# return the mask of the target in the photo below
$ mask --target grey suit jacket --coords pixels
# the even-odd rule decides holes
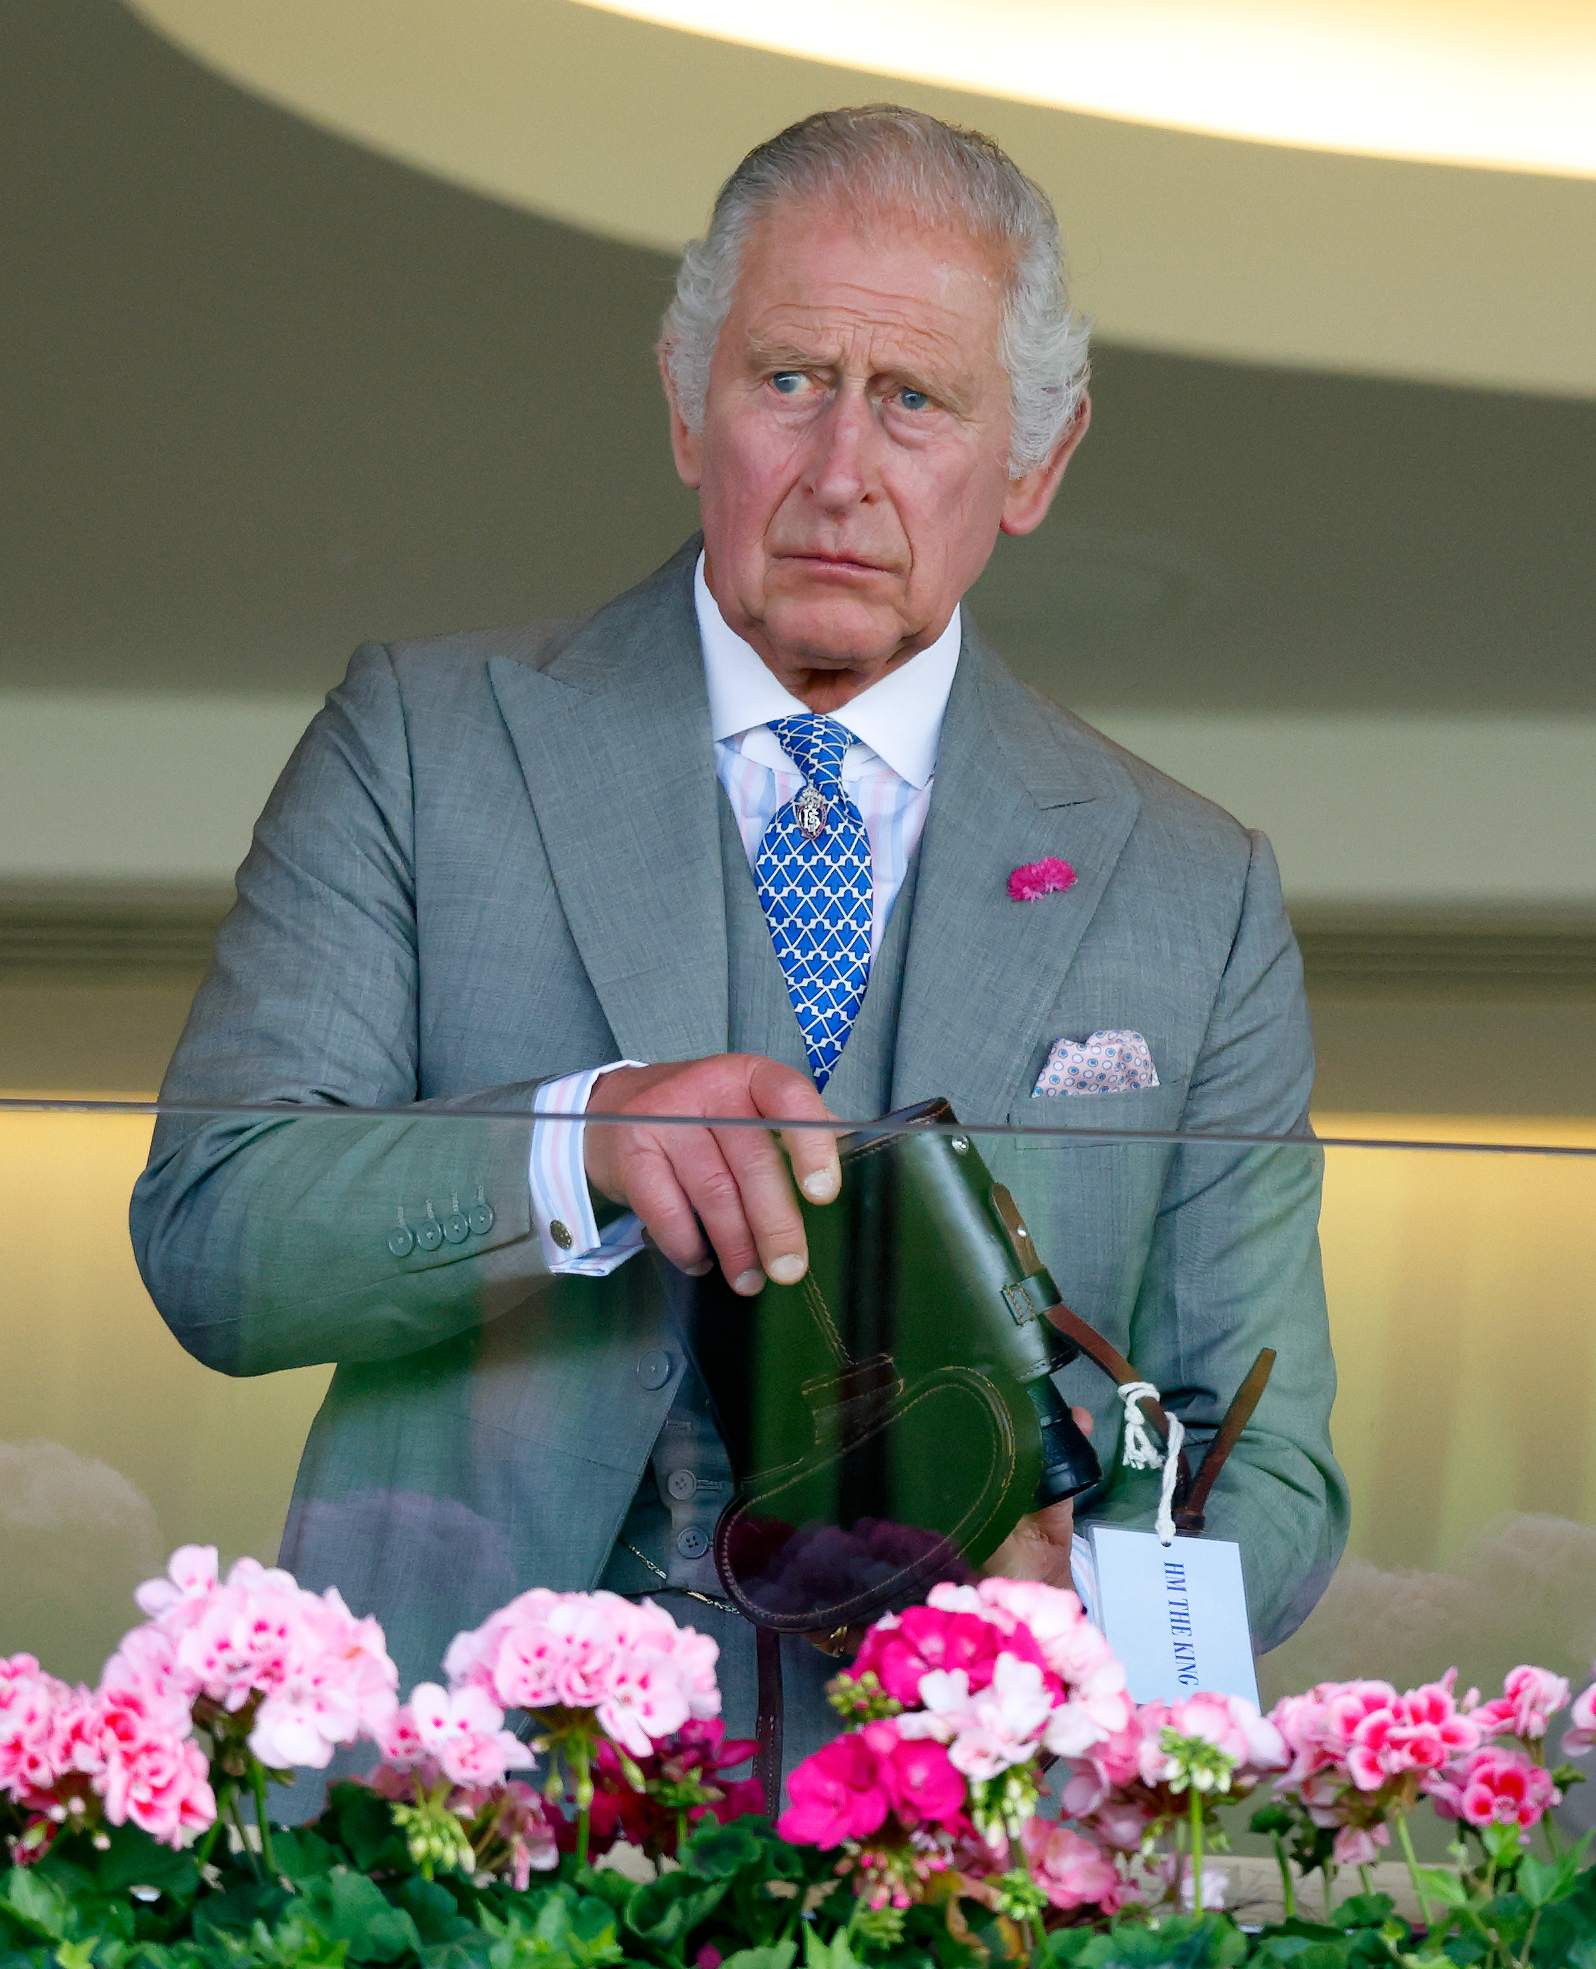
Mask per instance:
[[[290,1103],[303,1114],[163,1118],[132,1204],[134,1247],[151,1296],[186,1349],[232,1375],[337,1362],[300,1471],[282,1562],[382,1617],[406,1677],[432,1675],[451,1635],[530,1584],[579,1589],[596,1581],[680,1378],[664,1266],[639,1258],[602,1281],[548,1277],[529,1209],[527,1112],[538,1081],[613,1058],[688,1059],[727,1050],[728,949],[715,772],[691,587],[696,540],[656,575],[585,620],[362,648],[296,751],[267,806],[162,1094],[174,1102]],[[1017,682],[969,628],[947,713],[913,901],[892,1080],[894,1106],[942,1094],[967,1122],[1304,1135],[1289,1147],[991,1139],[988,1159],[1014,1192],[1064,1296],[1157,1383],[1202,1444],[1262,1344],[1278,1348],[1276,1376],[1210,1502],[1210,1531],[1240,1540],[1259,1645],[1285,1638],[1324,1588],[1344,1540],[1347,1500],[1327,1434],[1334,1384],[1316,1239],[1320,1165],[1305,1122],[1313,1064],[1300,969],[1268,843]],[[1157,1090],[1063,1101],[1030,1094],[1051,1042],[1109,1027],[1143,1032],[1161,1077]],[[1078,870],[1069,893],[1019,905],[1006,896],[1010,870],[1050,855]],[[1084,1508],[1127,1523],[1151,1519],[1154,1479],[1115,1480]],[[1078,1364],[1067,1392],[1096,1409],[1105,1453],[1116,1439],[1112,1390]],[[431,1216],[450,1231],[396,1257],[387,1233]]]

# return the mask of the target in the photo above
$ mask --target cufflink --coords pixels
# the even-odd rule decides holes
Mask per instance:
[[[554,1243],[562,1250],[569,1251],[574,1243],[573,1234],[562,1220],[554,1219],[549,1224],[549,1234]]]

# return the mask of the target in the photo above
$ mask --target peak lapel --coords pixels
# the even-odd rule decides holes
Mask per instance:
[[[1137,791],[1107,744],[1019,684],[969,627],[942,733],[920,864],[905,973],[893,1094],[894,1107],[944,1094],[962,1119],[1000,1122],[1029,1092],[1034,1059],[1048,1034],[1045,1021],[1140,810]],[[1071,889],[1026,903],[1011,901],[1006,886],[1014,868],[1049,857],[1066,860],[1077,873]]]
[[[524,774],[561,901],[578,950],[622,1053],[651,1062],[715,1055],[727,1046],[727,955],[714,762],[701,652],[691,594],[696,539],[654,576],[587,620],[543,670],[501,657],[489,662],[491,681]]]

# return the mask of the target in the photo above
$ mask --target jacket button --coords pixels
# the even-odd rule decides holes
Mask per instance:
[[[563,1220],[555,1219],[549,1223],[549,1235],[558,1248],[564,1251],[570,1250],[574,1242],[573,1235]]]
[[[404,1258],[410,1254],[415,1244],[415,1237],[408,1227],[399,1225],[389,1231],[386,1240],[387,1248],[395,1258]]]
[[[684,1501],[693,1496],[697,1488],[697,1479],[692,1471],[685,1469],[679,1469],[669,1473],[666,1482],[667,1493],[673,1500]]]
[[[676,1540],[677,1548],[681,1555],[691,1560],[700,1558],[709,1550],[709,1540],[707,1534],[699,1526],[689,1526],[679,1533]]]
[[[466,1214],[470,1231],[479,1236],[486,1235],[492,1228],[495,1221],[495,1215],[490,1205],[483,1200],[473,1204]]]
[[[646,1390],[657,1390],[665,1385],[671,1374],[671,1361],[668,1354],[658,1351],[651,1351],[644,1354],[637,1362],[636,1369],[637,1377]]]
[[[455,1209],[442,1220],[442,1230],[444,1238],[452,1244],[464,1243],[469,1234],[469,1224],[465,1214]]]
[[[440,1248],[443,1241],[443,1228],[434,1217],[426,1217],[418,1223],[415,1230],[416,1243],[424,1252],[433,1252]]]

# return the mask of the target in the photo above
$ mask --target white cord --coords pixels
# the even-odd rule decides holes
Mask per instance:
[[[1162,1467],[1163,1477],[1155,1530],[1162,1545],[1169,1546],[1174,1539],[1173,1499],[1178,1473],[1180,1453],[1186,1431],[1177,1416],[1168,1415],[1169,1436],[1166,1448],[1160,1451],[1140,1404],[1143,1398],[1160,1399],[1157,1386],[1142,1380],[1119,1385],[1117,1391],[1125,1406],[1122,1462],[1127,1469],[1146,1470]]]

